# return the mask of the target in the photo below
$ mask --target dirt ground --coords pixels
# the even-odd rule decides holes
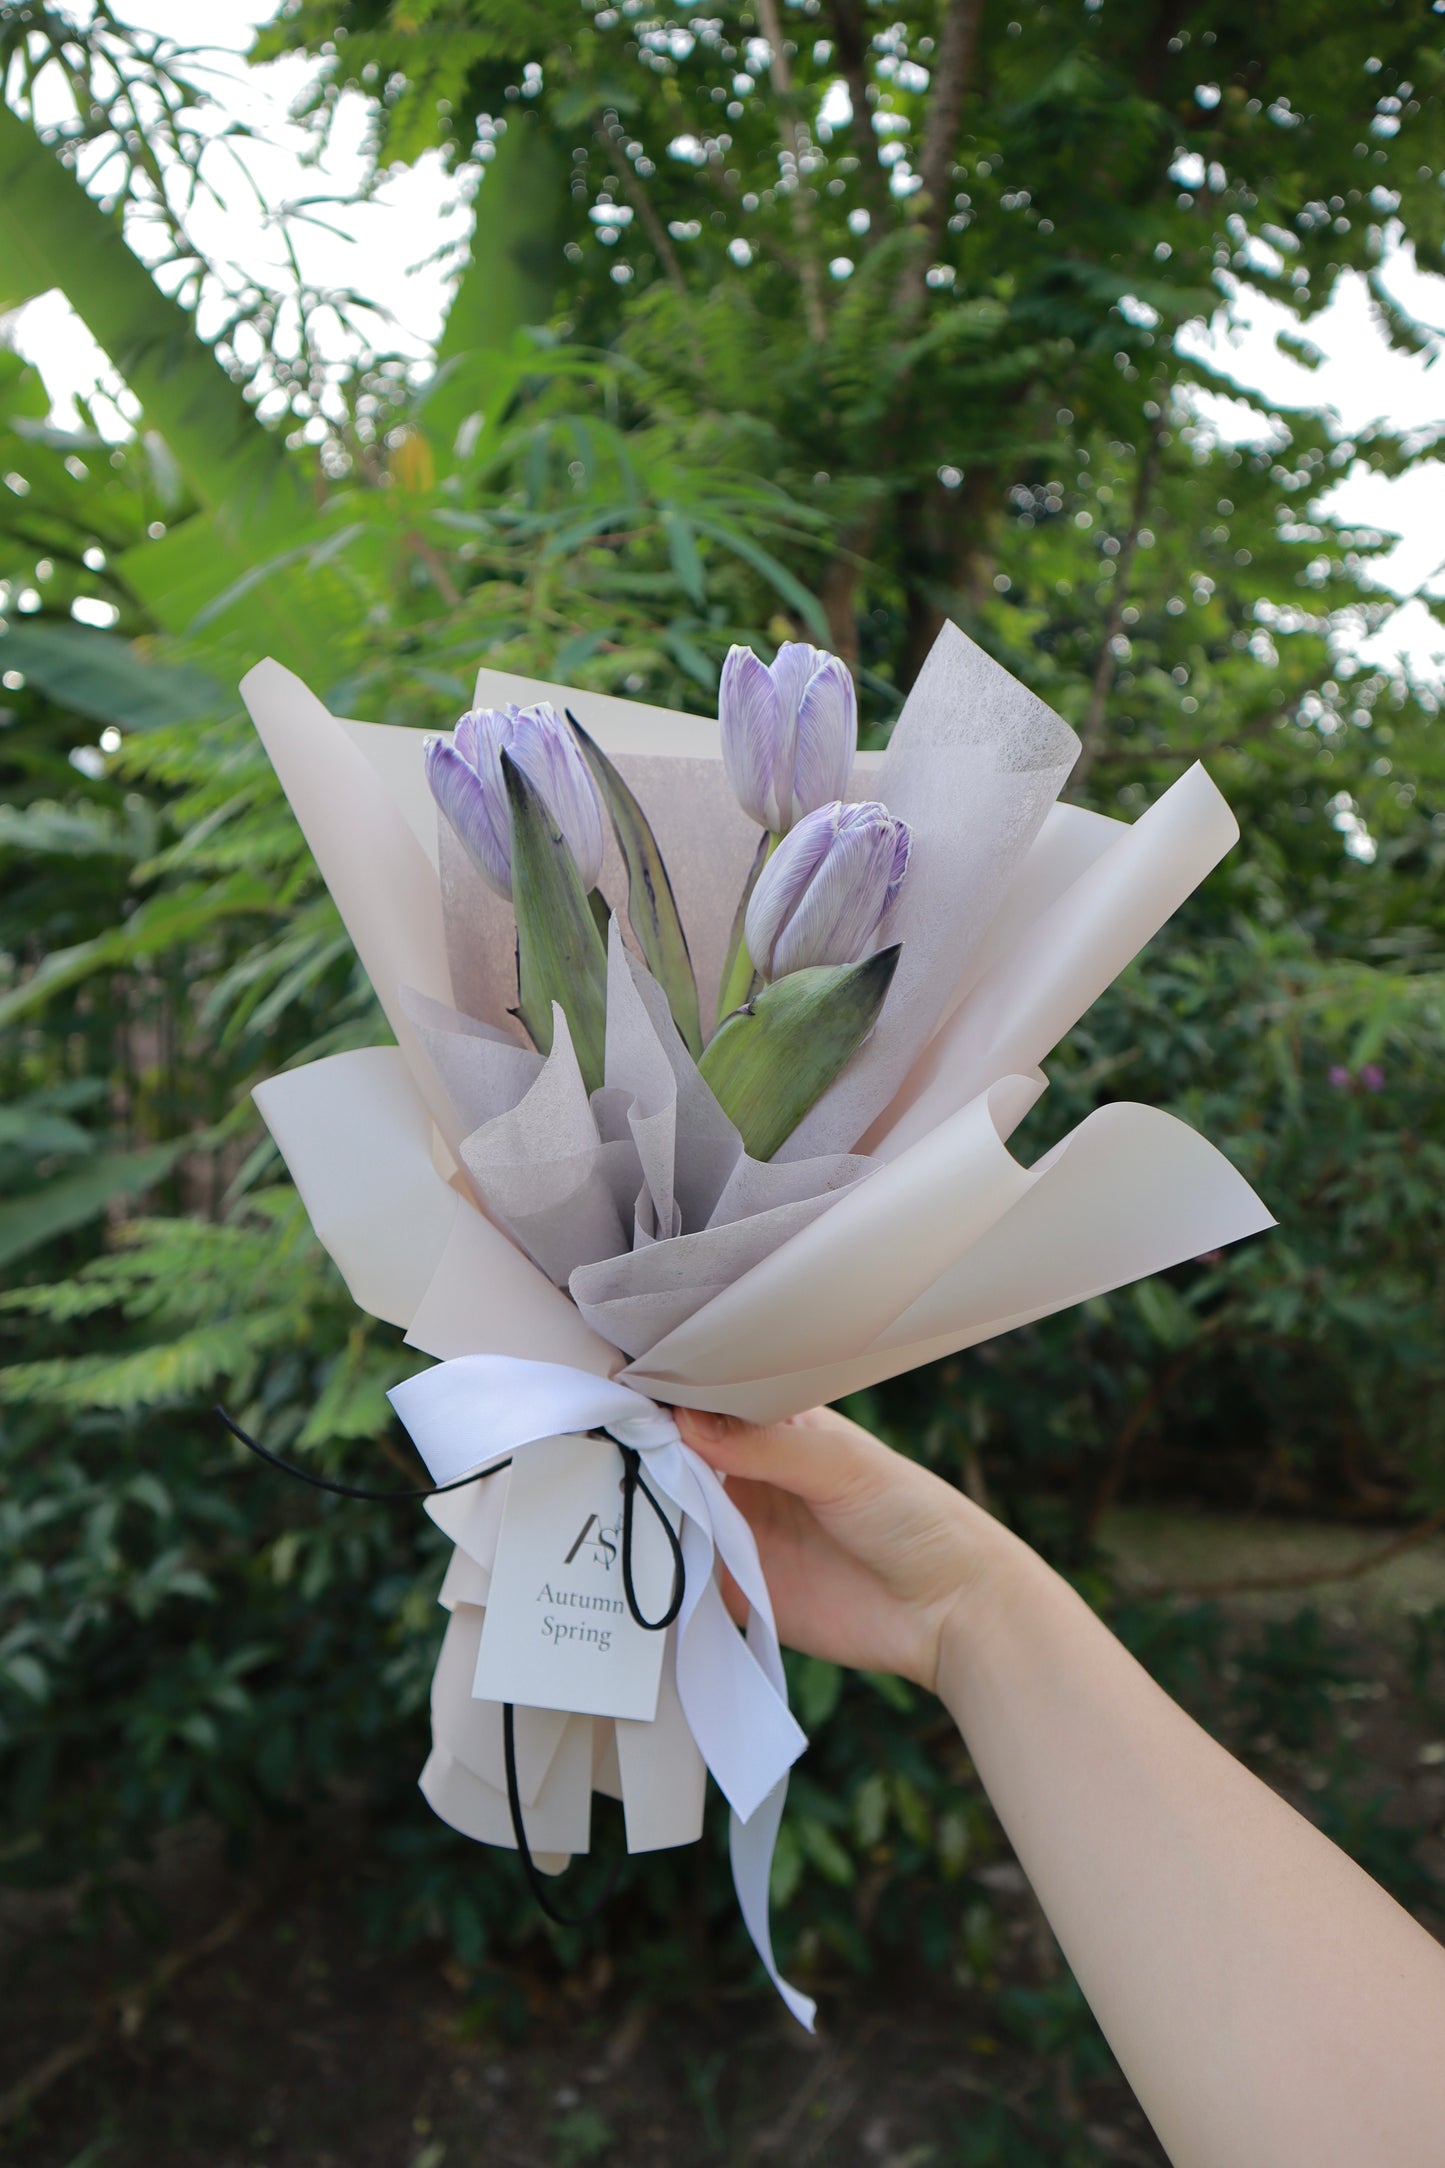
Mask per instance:
[[[939,1896],[953,1907],[986,1897],[1001,1925],[996,1977],[974,1987],[934,1974],[840,1974],[819,1980],[820,2033],[810,2041],[749,1973],[666,2006],[640,2000],[606,1958],[569,1977],[547,1958],[479,1983],[440,1947],[386,1955],[366,1944],[359,1898],[376,1865],[360,1849],[295,1832],[242,1881],[229,1872],[215,1835],[199,1828],[170,1845],[149,1890],[167,1920],[164,1937],[93,1939],[72,1932],[61,1898],[12,1898],[0,1911],[0,2145],[13,2168],[572,2168],[591,2161],[657,2168],[685,2162],[862,2168],[1094,2168],[1165,2160],[1081,2004],[1017,1864],[1002,1856]],[[1238,1650],[1225,1666],[1233,1698],[1206,1719],[1275,1786],[1346,1845],[1437,1933],[1445,1932],[1445,1705],[1437,1656],[1427,1692],[1409,1670],[1410,1621],[1445,1598],[1445,1558],[1433,1548],[1388,1582],[1352,1580],[1284,1600],[1233,1599]],[[1316,1550],[1263,1530],[1255,1542],[1194,1537],[1187,1562],[1145,1528],[1120,1524],[1112,1539],[1141,1580],[1196,1578],[1337,1569],[1375,1539],[1329,1530]],[[1348,1651],[1342,1670],[1318,1632]]]
[[[1162,2164],[1142,2116],[1116,2075],[1080,2087],[1002,2033],[991,1998],[932,1979],[821,1982],[819,2035],[810,2041],[771,1999],[746,1986],[667,2009],[617,1997],[600,1967],[575,1982],[518,1975],[520,2004],[503,2030],[476,2006],[466,1974],[437,1951],[381,1956],[358,1935],[348,1864],[319,1858],[258,1900],[200,1855],[173,1878],[173,1897],[186,1917],[214,1922],[184,1969],[149,1986],[133,1952],[32,1952],[10,1975],[4,2061],[7,2075],[33,2077],[56,2046],[86,2049],[11,2127],[6,2157],[14,2168],[565,2168],[592,2161],[670,2168],[680,2161],[858,2164],[862,2168],[1064,2160],[1052,2143],[1066,2125],[1091,2144],[1079,2159]],[[990,1869],[995,1894],[1013,1915],[1018,1976],[1037,1976],[1040,1928],[1021,1876],[1005,1862]]]

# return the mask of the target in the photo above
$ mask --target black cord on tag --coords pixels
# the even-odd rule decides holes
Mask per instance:
[[[344,1497],[371,1502],[408,1502],[446,1494],[498,1473],[512,1464],[510,1458],[494,1463],[447,1484],[383,1489],[347,1485],[325,1477],[278,1456],[262,1445],[236,1423],[218,1403],[212,1410],[227,1430],[246,1448],[269,1465],[317,1489]]]
[[[630,1613],[637,1624],[646,1631],[664,1631],[679,1615],[685,1591],[685,1564],[680,1540],[669,1518],[641,1474],[641,1456],[637,1449],[618,1443],[624,1462],[622,1567],[624,1591]],[[640,1490],[663,1529],[673,1556],[673,1589],[668,1607],[660,1618],[651,1621],[643,1615],[635,1591],[632,1564],[635,1495]]]
[[[624,1464],[622,1569],[625,1598],[635,1623],[645,1631],[664,1631],[679,1615],[685,1589],[685,1566],[681,1543],[665,1511],[641,1474],[641,1454],[634,1448],[617,1443]],[[324,1492],[366,1502],[412,1502],[450,1493],[493,1475],[512,1465],[510,1457],[447,1484],[383,1489],[345,1484],[318,1474],[271,1452],[233,1420],[219,1403],[212,1410],[235,1439],[270,1466]],[[632,1559],[635,1496],[639,1489],[661,1525],[672,1552],[674,1572],[672,1597],[664,1614],[656,1621],[644,1617],[635,1590]]]
[[[503,1703],[503,1736],[507,1799],[518,1856],[533,1898],[544,1915],[560,1927],[577,1927],[587,1924],[601,1912],[615,1893],[620,1862],[614,1860],[608,1870],[604,1884],[595,1899],[574,1912],[567,1912],[555,1904],[534,1858],[525,1832],[516,1757],[514,1704]]]

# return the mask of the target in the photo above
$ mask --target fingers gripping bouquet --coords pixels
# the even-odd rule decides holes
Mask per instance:
[[[593,1791],[621,1798],[631,1851],[689,1843],[700,1834],[707,1771],[730,1800],[734,1875],[749,1932],[791,2009],[809,2023],[812,2005],[777,1976],[769,1938],[766,1883],[790,1766],[807,1743],[790,1714],[768,1597],[746,1523],[666,1412],[678,1403],[772,1421],[942,1356],[1268,1226],[1270,1217],[1226,1159],[1180,1121],[1139,1104],[1102,1107],[1031,1167],[1009,1152],[1009,1136],[1046,1086],[1038,1064],[1237,838],[1230,811],[1197,765],[1130,827],[1058,802],[1078,741],[1053,713],[951,625],[935,645],[882,756],[857,753],[854,686],[838,659],[790,642],[769,666],[736,647],[723,668],[718,723],[487,672],[450,740],[333,718],[293,676],[265,662],[242,685],[250,710],[380,998],[397,1044],[316,1061],[259,1087],[257,1102],[355,1299],[436,1361],[391,1396],[443,1494],[426,1507],[455,1545],[439,1599],[451,1614],[433,1686],[433,1749],[420,1783],[437,1814],[476,1840],[526,1848],[546,1872],[588,1848]],[[751,1607],[745,1636],[722,1604],[721,1563]]]

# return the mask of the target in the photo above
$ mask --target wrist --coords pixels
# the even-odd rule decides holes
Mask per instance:
[[[1027,1545],[982,1510],[961,1499],[968,1512],[960,1532],[960,1567],[956,1589],[938,1621],[932,1689],[955,1717],[961,1690],[990,1630],[1017,1599],[1019,1587],[1041,1563]]]

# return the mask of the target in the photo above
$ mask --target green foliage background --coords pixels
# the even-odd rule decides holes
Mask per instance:
[[[247,1097],[259,1076],[382,1035],[378,1011],[233,693],[240,672],[267,651],[301,671],[340,713],[445,728],[481,662],[705,709],[727,644],[809,634],[850,657],[875,743],[948,615],[1075,723],[1086,747],[1070,795],[1128,817],[1202,755],[1241,818],[1242,846],[1056,1054],[1029,1148],[1114,1094],[1167,1106],[1219,1142],[1279,1212],[1276,1234],[1054,1319],[874,1394],[862,1413],[1000,1509],[1108,1603],[1093,1544],[1119,1495],[1390,1517],[1442,1508],[1442,739],[1433,692],[1353,663],[1346,634],[1385,615],[1369,569],[1389,540],[1323,518],[1322,491],[1356,465],[1394,474],[1434,454],[1427,432],[1342,441],[1323,413],[1258,410],[1249,443],[1216,436],[1207,370],[1174,341],[1246,276],[1307,322],[1345,272],[1363,273],[1392,342],[1432,350],[1379,275],[1387,235],[1438,269],[1445,223],[1441,16],[1424,0],[1035,6],[1012,21],[972,0],[808,0],[694,12],[573,0],[299,0],[258,45],[320,56],[310,122],[323,137],[348,86],[370,98],[376,170],[438,146],[477,187],[475,231],[431,378],[376,350],[339,369],[312,334],[356,297],[241,287],[208,353],[187,311],[225,281],[189,239],[207,97],[189,57],[97,11],[83,37],[58,10],[2,4],[11,107],[0,111],[1,305],[60,284],[139,402],[132,437],[54,428],[34,372],[0,351],[0,1254],[9,1287],[0,1310],[0,1714],[6,1875],[121,1900],[159,1829],[205,1812],[249,1845],[317,1793],[361,1801],[376,1846],[378,1931],[448,1934],[469,1964],[541,1930],[512,1877],[431,1822],[418,1798],[441,1547],[424,1518],[302,1494],[241,1460],[206,1411],[219,1398],[274,1447],[360,1481],[400,1453],[381,1394],[409,1366],[395,1334],[358,1315],[313,1237]],[[989,1977],[988,1812],[919,1696],[803,1662],[794,1683],[815,1748],[795,1786],[775,1890],[792,1963],[867,1963],[907,1939],[966,1977]],[[731,1928],[721,1848],[635,1867],[642,1974],[676,1985]],[[72,115],[37,134],[30,88],[63,68]],[[75,620],[75,601],[110,605],[111,630]]]

